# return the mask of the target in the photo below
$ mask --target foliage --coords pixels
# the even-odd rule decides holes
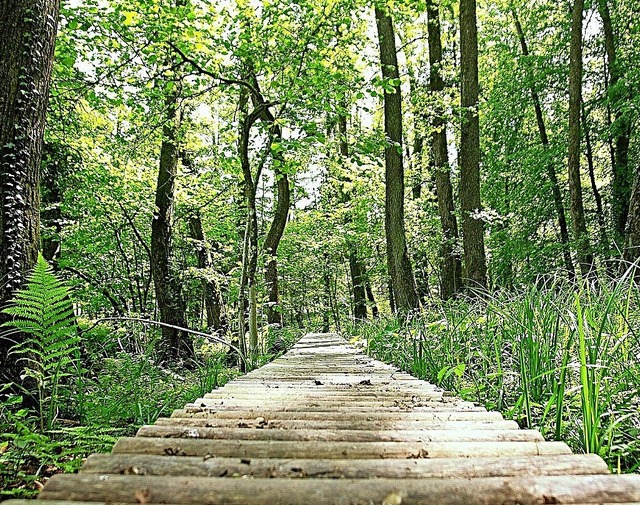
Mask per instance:
[[[17,333],[19,340],[10,350],[10,355],[14,355],[22,367],[23,390],[26,395],[33,395],[33,401],[38,410],[40,430],[44,431],[52,428],[64,399],[71,400],[72,397],[80,402],[83,394],[82,373],[79,360],[79,339],[68,288],[55,274],[41,254],[32,272],[28,277],[26,287],[18,291],[10,306],[3,309],[3,313],[13,318],[2,325],[13,329],[4,335],[6,339]],[[78,410],[83,413],[81,404]]]
[[[640,317],[640,287],[627,278],[620,282],[573,286],[556,278],[541,279],[538,283],[518,292],[497,293],[484,299],[462,299],[431,307],[414,320],[400,324],[396,319],[383,319],[349,327],[349,335],[375,357],[391,362],[412,373],[490,409],[497,409],[523,426],[538,429],[548,438],[568,440],[575,450],[602,455],[613,470],[636,471],[640,450],[637,438],[640,422],[638,406],[640,341],[636,330]]]

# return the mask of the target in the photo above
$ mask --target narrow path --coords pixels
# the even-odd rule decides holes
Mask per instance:
[[[48,482],[39,498],[55,505],[78,503],[257,504],[344,505],[477,504],[640,503],[640,475],[611,476],[604,461],[595,455],[574,455],[565,443],[544,441],[539,432],[519,429],[515,422],[504,420],[500,414],[450,396],[442,390],[359,353],[334,334],[309,334],[284,356],[175,411],[170,418],[159,419],[154,426],[143,426],[135,437],[119,439],[111,454],[91,455],[77,475],[56,475]],[[29,501],[11,500],[6,505],[26,505]]]

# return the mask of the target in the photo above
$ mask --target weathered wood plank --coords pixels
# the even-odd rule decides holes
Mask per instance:
[[[467,479],[331,479],[217,479],[214,486],[210,478],[199,477],[138,476],[87,474],[52,476],[40,499],[158,503],[204,503],[212,505],[262,505],[269,503],[284,505],[331,505],[342,504],[393,503],[405,505],[494,505],[498,503],[517,503],[521,505],[539,505],[545,503],[574,503],[633,502],[640,501],[640,475],[615,476],[607,475],[572,476],[502,477]]]
[[[411,430],[415,431],[434,430],[515,430],[520,428],[515,421],[506,420],[485,422],[471,421],[414,420],[400,421],[396,420],[388,421],[380,420],[376,421],[364,420],[329,420],[325,421],[319,420],[267,420],[261,417],[245,420],[216,418],[171,417],[173,418],[159,418],[155,424],[159,425],[186,426],[220,428],[267,429],[293,429],[324,430],[340,429],[355,430]]]
[[[508,457],[537,455],[570,454],[570,450],[566,444],[559,442],[375,442],[327,442],[318,440],[301,442],[279,441],[181,439],[144,438],[140,437],[126,437],[121,439],[114,445],[113,453],[193,456],[207,457],[211,456],[253,458],[288,458],[305,459],[309,458],[332,459],[418,458],[471,457],[488,457],[493,456]]]
[[[373,421],[457,421],[469,421],[488,422],[505,420],[499,412],[473,411],[404,411],[388,412],[366,411],[339,412],[309,411],[276,411],[265,409],[231,410],[208,409],[204,407],[193,407],[184,409],[176,409],[170,417],[227,418],[227,419],[250,420],[262,417],[268,420],[314,420],[318,421],[327,420],[341,421],[345,420],[352,421],[366,420]]]
[[[229,458],[214,458],[113,454],[109,455],[99,454],[90,456],[82,468],[80,473],[193,476],[220,477],[235,477],[239,476],[293,478],[348,478],[355,479],[378,478],[463,478],[550,475],[577,475],[608,474],[608,468],[602,459],[594,455],[565,455],[504,458],[494,457],[462,459],[456,458],[426,459],[368,459],[360,460],[255,458],[251,459]]]
[[[188,426],[180,427],[156,425],[148,425],[140,428],[135,436],[140,437],[175,438],[193,438],[231,440],[318,441],[377,442],[503,442],[532,441],[543,442],[544,440],[540,432],[532,430],[423,430],[419,431],[399,430],[378,430],[374,431],[356,430],[319,430],[301,429],[297,430],[275,429],[255,429],[198,427]]]

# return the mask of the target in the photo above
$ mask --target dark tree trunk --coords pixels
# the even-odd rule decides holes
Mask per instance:
[[[636,163],[634,182],[631,195],[629,212],[626,229],[625,242],[623,257],[625,261],[622,266],[622,271],[629,267],[631,263],[640,261],[640,163]],[[640,267],[636,269],[635,276],[637,281],[640,281]]]
[[[583,0],[575,0],[573,7],[570,52],[569,87],[569,119],[568,142],[568,176],[571,199],[571,212],[573,228],[575,238],[580,269],[583,276],[589,275],[593,266],[593,257],[585,220],[580,172],[580,119],[582,72],[582,28]]]
[[[371,308],[372,316],[374,319],[379,317],[379,310],[377,306],[371,285],[370,281],[367,277],[365,285],[366,293],[368,302]]]
[[[45,144],[42,164],[41,185],[41,205],[40,216],[42,228],[42,253],[44,258],[55,267],[59,258],[61,245],[60,238],[62,218],[61,210],[62,194],[60,186],[60,181],[63,176],[62,170],[65,154],[53,144]]]
[[[460,5],[461,102],[463,118],[461,128],[460,151],[460,183],[459,188],[462,216],[463,243],[466,281],[470,287],[486,288],[486,260],[484,242],[484,223],[478,215],[481,209],[480,188],[480,139],[478,107],[478,56],[476,10],[476,0],[461,0]]]
[[[419,304],[411,263],[407,251],[404,221],[404,171],[402,155],[402,105],[394,30],[390,15],[376,6],[375,12],[379,41],[380,59],[383,79],[389,81],[394,91],[390,93],[384,89],[384,119],[387,142],[385,149],[385,229],[387,248],[387,261],[396,308],[399,312],[408,313],[417,308]]]
[[[461,275],[462,273],[461,260],[457,252],[458,226],[455,211],[447,148],[446,124],[443,115],[442,107],[438,106],[431,120],[432,131],[431,136],[432,153],[431,162],[435,176],[438,207],[443,235],[440,254],[440,261],[441,281],[440,290],[441,298],[446,300],[455,296],[462,287]],[[435,1],[427,1],[430,77],[430,90],[437,103],[444,88],[444,82],[440,72],[442,61],[442,49],[439,6]]]
[[[213,268],[209,247],[205,239],[200,215],[197,213],[190,216],[189,222],[189,226],[191,237],[196,243],[196,252],[198,268],[204,271],[201,275],[204,294],[204,300],[207,319],[207,327],[217,332],[221,332],[228,326],[224,312],[224,306],[220,290],[218,284],[207,271]]]
[[[59,9],[59,0],[5,0],[0,3],[0,24],[2,31],[0,42],[0,306],[4,306],[24,283],[27,274],[36,262],[39,244],[39,185],[42,148]],[[8,357],[7,352],[14,342],[3,337],[0,341],[0,380],[7,382],[20,382],[19,374],[14,357]]]
[[[155,209],[151,229],[151,269],[154,282],[156,300],[161,322],[175,326],[186,327],[185,305],[179,280],[171,264],[172,256],[172,225],[175,185],[178,164],[177,125],[180,121],[180,114],[177,108],[177,96],[171,93],[165,101],[166,115],[162,131],[162,141],[155,199]],[[193,356],[193,345],[187,334],[179,329],[162,326],[163,346],[162,353],[165,359],[188,358]]]
[[[607,87],[613,115],[612,136],[614,137],[612,191],[612,211],[616,240],[622,240],[625,235],[625,227],[629,211],[632,179],[629,164],[629,150],[631,126],[629,115],[624,113],[621,109],[626,106],[624,93],[616,89],[624,72],[617,60],[616,48],[617,42],[610,15],[608,0],[598,0],[598,9],[603,25],[605,48],[608,66],[609,80]]]
[[[603,250],[609,247],[606,226],[606,222],[602,202],[602,198],[599,190],[597,186],[591,138],[589,127],[587,120],[587,115],[585,110],[584,103],[581,103],[581,118],[583,126],[589,179],[592,192],[596,206],[596,214],[600,232],[600,243]]]
[[[354,318],[357,320],[365,320],[367,317],[367,307],[364,283],[366,272],[365,267],[358,253],[358,245],[351,240],[347,240],[347,244],[350,274],[352,286],[354,311]],[[338,118],[339,140],[339,148],[340,154],[345,160],[349,155],[349,148],[347,134],[347,118],[345,114],[340,114]],[[345,192],[342,197],[343,203],[347,203],[350,199],[350,195]],[[352,223],[353,218],[349,215],[346,220],[346,224]]]
[[[551,161],[545,165],[547,174],[550,181],[554,206],[557,216],[563,253],[564,265],[570,280],[575,279],[575,272],[570,250],[570,240],[566,217],[561,190],[555,167]],[[549,140],[540,100],[540,97],[532,80],[530,88],[540,139],[545,151],[549,150]],[[525,57],[529,57],[529,52],[523,30],[515,9],[512,12],[521,47],[522,53]]]

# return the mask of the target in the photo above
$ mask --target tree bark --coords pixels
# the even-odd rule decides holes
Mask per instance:
[[[571,212],[573,228],[580,268],[583,277],[589,275],[593,266],[593,257],[585,220],[580,171],[580,117],[582,74],[582,17],[584,0],[575,0],[572,11],[572,23],[570,49],[569,89],[569,119],[568,142],[568,175],[571,200]]]
[[[609,78],[607,88],[613,114],[613,122],[611,135],[614,136],[612,191],[612,211],[616,240],[622,240],[625,235],[625,227],[629,211],[632,179],[629,167],[629,153],[631,125],[629,116],[621,110],[623,94],[616,88],[624,72],[617,60],[616,48],[617,42],[610,15],[608,0],[598,0],[598,9],[603,25],[605,48],[607,59]]]
[[[196,243],[196,252],[198,268],[203,271],[201,275],[204,294],[204,300],[207,319],[207,327],[217,332],[221,332],[226,328],[227,324],[226,318],[224,312],[224,305],[218,283],[211,276],[207,271],[213,268],[209,247],[204,236],[201,219],[199,213],[194,213],[189,220],[189,228],[191,237]]]
[[[546,170],[551,186],[553,201],[557,217],[563,253],[564,265],[570,280],[575,279],[575,272],[570,250],[570,240],[566,217],[561,190],[556,171],[552,162],[546,163]],[[540,139],[545,151],[549,151],[549,140],[542,110],[540,98],[530,75],[531,83],[530,88]],[[527,57],[530,53],[527,45],[523,30],[515,9],[513,9],[512,13],[523,56]]]
[[[442,107],[438,106],[431,120],[431,148],[432,152],[431,163],[435,176],[437,199],[442,231],[442,242],[440,252],[440,294],[442,299],[446,300],[455,296],[462,287],[462,271],[461,260],[457,252],[458,226],[455,210],[447,148],[447,140],[446,125],[443,115]],[[437,101],[444,88],[444,81],[441,75],[440,69],[442,65],[442,48],[439,9],[439,4],[432,0],[427,1],[430,77],[430,92]]]
[[[40,238],[39,201],[40,166],[50,82],[60,4],[58,0],[5,0],[0,5],[0,25],[2,29],[0,46],[0,308],[13,298],[15,291],[23,286],[26,276],[36,262]],[[8,351],[14,342],[4,338],[0,340],[0,368],[5,382],[19,382],[19,371],[14,357],[8,357]],[[4,316],[0,316],[0,323],[4,321]]]
[[[478,215],[481,209],[480,186],[480,137],[478,107],[478,53],[476,11],[476,0],[461,0],[460,5],[461,103],[463,118],[461,129],[460,152],[460,183],[459,188],[462,216],[462,225],[466,283],[471,287],[487,288],[486,272],[486,259],[484,241],[484,223]]]
[[[393,89],[391,93],[384,89],[384,121],[387,140],[385,151],[385,229],[387,249],[387,261],[395,303],[395,309],[406,314],[418,308],[419,304],[412,267],[407,251],[404,221],[404,171],[402,155],[402,107],[394,29],[390,15],[376,5],[375,14],[379,40],[380,60],[383,77]]]
[[[162,140],[155,198],[155,209],[151,229],[151,269],[155,288],[156,302],[160,315],[160,322],[181,327],[186,327],[185,308],[180,282],[171,264],[172,256],[172,226],[175,192],[175,186],[178,164],[178,146],[177,131],[180,120],[180,112],[177,105],[177,94],[169,93],[165,101],[166,114],[162,132]],[[163,346],[162,353],[165,359],[188,358],[194,355],[192,342],[186,332],[173,328],[162,326]]]

